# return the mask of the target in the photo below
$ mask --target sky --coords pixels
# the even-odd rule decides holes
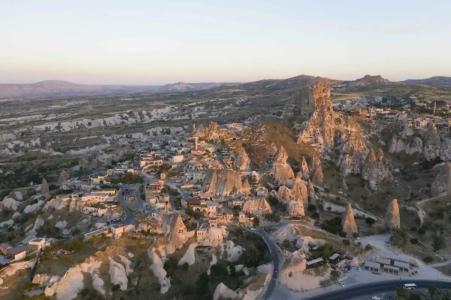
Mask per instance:
[[[367,74],[379,74],[392,80],[443,75],[451,76],[451,1],[380,0],[376,1],[332,0],[302,1],[229,0],[225,1],[154,0],[0,0],[0,83],[27,83],[51,79],[66,80],[79,83],[104,84],[159,84],[181,81],[190,82],[213,81],[249,81],[271,78],[286,78],[302,74],[328,77],[338,79],[355,79]]]

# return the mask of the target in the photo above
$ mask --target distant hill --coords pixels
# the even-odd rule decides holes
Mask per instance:
[[[451,87],[451,77],[441,76],[435,76],[430,78],[422,79],[409,79],[401,82],[403,83],[413,85],[426,85],[438,87]]]
[[[386,79],[379,75],[366,75],[363,77],[355,80],[349,81],[344,81],[343,84],[348,87],[352,88],[356,88],[374,86],[383,86],[387,85],[391,83],[388,79]]]
[[[92,85],[78,84],[65,81],[55,80],[48,80],[30,84],[0,84],[0,99],[19,99],[50,98],[76,96],[109,95],[114,94],[137,93],[141,92],[154,93],[181,92],[201,90],[229,85],[234,85],[234,83],[218,83],[214,82],[198,83],[186,83],[180,82],[172,84],[148,86],[107,85]]]

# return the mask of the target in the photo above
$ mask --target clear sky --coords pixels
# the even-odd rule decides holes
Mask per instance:
[[[451,75],[451,1],[381,0],[376,1],[332,0],[301,1],[225,0],[220,1],[156,0],[0,0],[0,82],[33,82],[48,79],[62,79],[81,83],[136,84],[155,84],[179,81],[195,82],[202,81],[248,81],[266,78],[284,78],[302,74],[325,76],[340,79],[352,79],[368,74],[380,74],[392,80],[427,77],[434,75]]]

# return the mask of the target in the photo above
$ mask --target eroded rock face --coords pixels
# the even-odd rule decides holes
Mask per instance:
[[[334,143],[335,128],[334,113],[330,94],[330,90],[326,82],[322,80],[319,80],[309,88],[308,88],[306,97],[302,97],[300,106],[309,114],[309,119],[306,126],[298,138],[298,143],[304,143],[313,145],[319,149],[321,153],[328,149],[332,148]]]
[[[249,183],[244,184],[240,174],[238,171],[230,170],[211,170],[208,179],[208,186],[206,192],[212,196],[228,196],[238,194],[242,194],[246,195],[250,193],[250,188]]]
[[[297,143],[307,143],[317,149],[319,153],[327,157],[332,157],[335,162],[339,167],[341,172],[344,177],[350,174],[359,174],[368,181],[372,189],[376,189],[381,182],[389,178],[391,174],[387,164],[384,160],[382,150],[370,147],[364,136],[363,132],[359,124],[350,117],[333,111],[331,98],[329,89],[326,82],[320,80],[311,87],[301,100],[301,108],[309,117],[306,127],[302,130]],[[315,185],[323,185],[323,172],[321,167],[320,158],[313,158],[310,178]]]
[[[213,141],[215,140],[228,139],[232,137],[233,135],[231,132],[224,128],[222,128],[215,122],[210,122],[208,126],[206,127],[199,127],[196,134],[198,137]]]
[[[343,216],[342,225],[342,231],[348,235],[348,236],[352,236],[354,234],[358,233],[358,230],[357,225],[355,221],[354,214],[352,207],[350,203],[348,203],[347,207]]]
[[[363,178],[368,181],[369,185],[371,189],[376,190],[379,183],[383,181],[384,179],[388,178],[392,175],[389,170],[385,165],[384,156],[382,149],[371,149],[363,165],[361,173]]]
[[[246,151],[243,146],[240,146],[237,150],[235,162],[236,168],[241,171],[248,171],[250,166],[250,160],[248,155]]]
[[[398,201],[397,199],[393,199],[390,203],[387,210],[386,219],[386,225],[390,230],[399,229],[400,227],[400,215]]]
[[[313,160],[312,165],[312,169],[311,180],[313,184],[317,185],[322,186],[324,182],[324,175],[323,173],[321,161],[319,157],[314,157]]]
[[[404,124],[401,126],[405,126],[399,135],[395,133],[390,140],[389,149],[390,153],[404,153],[410,155],[422,155],[427,160],[432,160],[439,158],[445,161],[451,160],[451,139],[446,136],[440,136],[434,124],[430,123],[424,128],[419,128],[413,129]]]
[[[310,171],[306,160],[304,156],[303,155],[300,166],[300,171],[298,172],[298,176],[303,179],[306,180],[308,180],[310,177]]]
[[[290,180],[294,178],[294,173],[291,167],[287,162],[288,158],[288,154],[283,146],[281,146],[277,154],[275,161],[274,161],[271,173],[275,180],[280,184],[286,184],[288,180]]]
[[[437,195],[441,194],[445,192],[447,193],[449,197],[448,199],[451,199],[451,162],[449,161],[442,166],[440,168],[432,184],[431,188],[433,195]]]
[[[296,177],[294,181],[293,186],[291,190],[292,192],[293,200],[301,202],[304,204],[308,203],[308,189],[307,185],[305,181],[298,177]]]
[[[304,203],[300,201],[290,201],[288,204],[288,214],[291,216],[304,216],[305,214],[304,207]]]
[[[263,198],[256,198],[258,199],[254,199],[246,201],[243,206],[243,210],[244,212],[256,215],[260,215],[265,214],[272,213],[272,209],[268,202]]]

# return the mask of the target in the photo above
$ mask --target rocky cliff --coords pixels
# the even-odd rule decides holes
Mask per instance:
[[[400,120],[401,130],[400,134],[393,134],[389,143],[389,149],[390,153],[404,153],[409,155],[413,155],[415,154],[423,156],[427,160],[432,160],[439,158],[442,160],[447,161],[451,160],[451,138],[445,133],[440,134],[434,124],[430,123],[424,128],[420,127],[416,128],[411,128],[404,120]]]
[[[355,221],[354,214],[352,207],[350,203],[348,203],[347,207],[343,216],[342,223],[342,231],[348,235],[348,236],[352,236],[354,234],[358,233],[358,230],[357,225]]]
[[[268,202],[267,202],[265,198],[255,198],[257,199],[248,200],[244,203],[243,208],[244,212],[256,215],[260,215],[267,214],[272,212],[272,209]]]
[[[239,147],[237,147],[235,154],[235,166],[238,170],[243,171],[248,171],[250,166],[250,159],[247,152],[241,144]]]
[[[333,111],[329,87],[325,81],[320,80],[305,91],[305,95],[301,99],[300,106],[308,120],[306,125],[298,139],[298,143],[303,143],[310,144],[318,148],[322,152],[333,147],[335,131],[334,111]]]
[[[398,201],[397,199],[393,199],[390,203],[387,210],[386,219],[386,224],[387,228],[391,229],[391,230],[400,228],[400,215]]]
[[[242,180],[240,172],[228,169],[226,170],[211,170],[207,178],[207,182],[208,182],[206,191],[209,195],[214,196],[228,196],[236,194],[242,194],[246,195],[250,193],[250,186],[248,182],[246,183]]]
[[[282,145],[279,149],[274,162],[273,165],[272,169],[271,174],[274,178],[279,184],[286,184],[288,180],[291,180],[295,178],[294,173],[291,167],[287,162],[288,158],[288,154],[283,146]]]
[[[333,160],[339,167],[343,176],[344,177],[350,174],[360,174],[364,179],[368,181],[371,188],[376,189],[379,184],[384,180],[390,178],[390,172],[388,164],[384,159],[383,150],[370,145],[367,141],[360,125],[350,117],[333,111],[331,98],[329,89],[326,82],[322,81],[318,81],[309,88],[300,101],[301,109],[306,111],[305,115],[309,118],[298,139],[298,143],[306,143],[312,145],[320,154]],[[314,184],[322,185],[323,181],[323,174],[319,158],[312,162],[311,179]],[[301,162],[301,170],[304,165]]]
[[[210,122],[208,126],[206,127],[199,127],[195,135],[206,140],[213,141],[218,141],[222,139],[228,139],[233,138],[233,133],[225,128],[221,128],[216,122]]]
[[[448,199],[451,200],[451,162],[447,162],[440,166],[437,174],[431,186],[431,188],[433,195],[438,195],[446,192],[448,196]]]

